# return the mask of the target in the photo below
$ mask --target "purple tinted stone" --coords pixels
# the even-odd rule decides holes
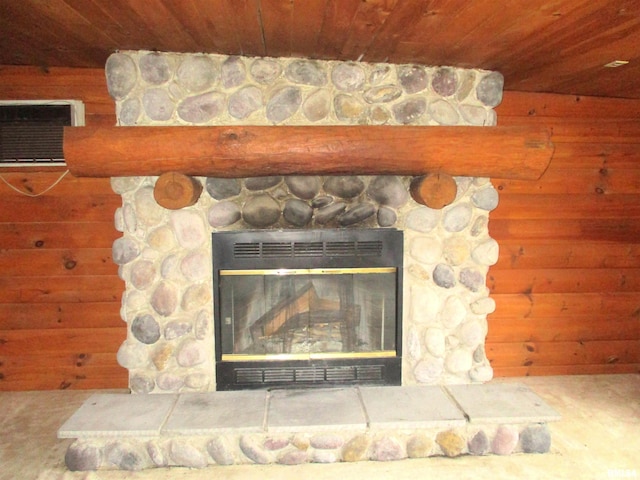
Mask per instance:
[[[504,85],[504,77],[498,72],[492,72],[480,80],[479,84],[476,88],[476,96],[483,104],[490,107],[494,107],[500,104],[502,100],[503,89]]]
[[[147,344],[154,344],[160,337],[160,328],[158,322],[150,315],[146,314],[146,315],[137,316],[133,321],[131,325],[131,332],[136,339],[142,343]]]
[[[302,99],[302,94],[299,88],[291,86],[287,86],[280,89],[271,97],[266,106],[266,116],[269,121],[276,124],[285,121],[295,113],[301,105]]]
[[[285,74],[289,80],[295,83],[316,86],[324,86],[327,82],[327,78],[326,73],[320,63],[312,60],[294,60],[286,67]]]
[[[508,455],[513,452],[518,442],[519,435],[515,427],[501,425],[497,430],[491,445],[493,453],[499,455]]]
[[[428,76],[424,68],[420,66],[401,66],[398,70],[398,77],[401,84],[406,93],[411,94],[419,92],[425,89],[428,83]]]
[[[246,68],[241,58],[236,56],[231,56],[222,63],[221,70],[222,85],[226,88],[232,88],[238,86],[244,82],[246,75]]]
[[[468,445],[469,452],[473,455],[484,455],[488,453],[490,448],[489,441],[488,437],[484,431],[480,430],[469,440]]]
[[[441,68],[436,71],[432,80],[432,87],[435,92],[444,97],[451,96],[456,92],[457,86],[457,76],[455,70],[448,68]]]
[[[225,95],[219,92],[209,92],[200,95],[189,97],[182,101],[178,107],[178,114],[181,119],[189,123],[200,124],[208,122],[221,114],[225,106]]]
[[[420,119],[424,114],[427,108],[426,99],[419,97],[421,98],[412,98],[396,104],[392,107],[393,114],[396,121],[401,124],[407,124],[414,123]]]
[[[142,56],[139,61],[139,65],[142,78],[147,82],[155,85],[159,85],[168,81],[171,75],[170,67],[167,61],[166,56],[155,52]]]
[[[443,288],[451,288],[456,285],[455,274],[453,268],[448,265],[444,264],[438,264],[435,268],[433,272],[433,279],[435,284]]]

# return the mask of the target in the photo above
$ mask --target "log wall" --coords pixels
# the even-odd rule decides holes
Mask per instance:
[[[490,317],[487,353],[497,376],[637,372],[640,367],[640,124],[640,101],[506,92],[498,113],[499,125],[541,124],[553,128],[556,153],[546,174],[539,182],[493,180],[501,195],[499,207],[491,213],[490,233],[501,245],[500,261],[489,270],[488,283],[498,306]],[[21,195],[0,181],[0,345],[0,390],[127,387],[127,371],[116,364],[115,353],[126,336],[126,326],[119,317],[120,299],[124,286],[111,259],[111,243],[121,235],[113,227],[114,212],[122,200],[111,190],[108,179],[74,178],[68,175],[48,193],[34,198]],[[107,94],[103,70],[53,69],[47,72],[32,68],[0,67],[0,99],[75,98],[86,102],[87,126],[115,125],[114,104]],[[37,193],[54,183],[65,170],[0,172],[3,178],[22,191]]]

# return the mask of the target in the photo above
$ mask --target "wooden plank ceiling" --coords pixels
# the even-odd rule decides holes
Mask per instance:
[[[119,49],[240,54],[251,56],[294,56],[307,58],[454,66],[495,70],[504,73],[506,90],[633,98],[640,98],[640,0],[282,0],[0,0],[0,65],[22,65],[103,68],[109,54]],[[616,60],[626,60],[629,64],[616,68],[608,68],[603,65]]]

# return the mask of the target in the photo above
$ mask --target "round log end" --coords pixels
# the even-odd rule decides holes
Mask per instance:
[[[412,197],[416,202],[434,209],[440,209],[450,204],[455,200],[457,193],[457,185],[454,178],[450,175],[443,173],[434,173],[414,178],[410,185],[410,193]]]
[[[192,177],[176,172],[169,172],[161,175],[156,182],[154,189],[154,197],[157,203],[163,207],[168,209],[175,210],[194,205],[198,200],[202,191],[202,187],[201,183]]]

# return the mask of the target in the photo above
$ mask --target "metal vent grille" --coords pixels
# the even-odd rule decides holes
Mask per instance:
[[[322,382],[339,383],[360,381],[377,382],[384,380],[384,365],[362,365],[358,366],[337,366],[315,367],[277,367],[255,368],[235,368],[235,383],[245,385],[275,384],[316,383]]]
[[[337,241],[315,242],[242,242],[234,243],[233,250],[234,258],[259,258],[263,257],[273,258],[296,257],[352,256],[382,256],[383,250],[383,241],[374,240],[372,241],[349,241],[341,242]]]
[[[235,258],[258,258],[261,256],[260,251],[260,243],[235,243],[233,253]]]
[[[0,124],[0,161],[3,166],[43,164],[64,164],[63,143],[63,125],[6,125]]]
[[[262,255],[265,257],[290,257],[293,252],[293,246],[291,243],[269,242],[263,242],[262,245]]]

